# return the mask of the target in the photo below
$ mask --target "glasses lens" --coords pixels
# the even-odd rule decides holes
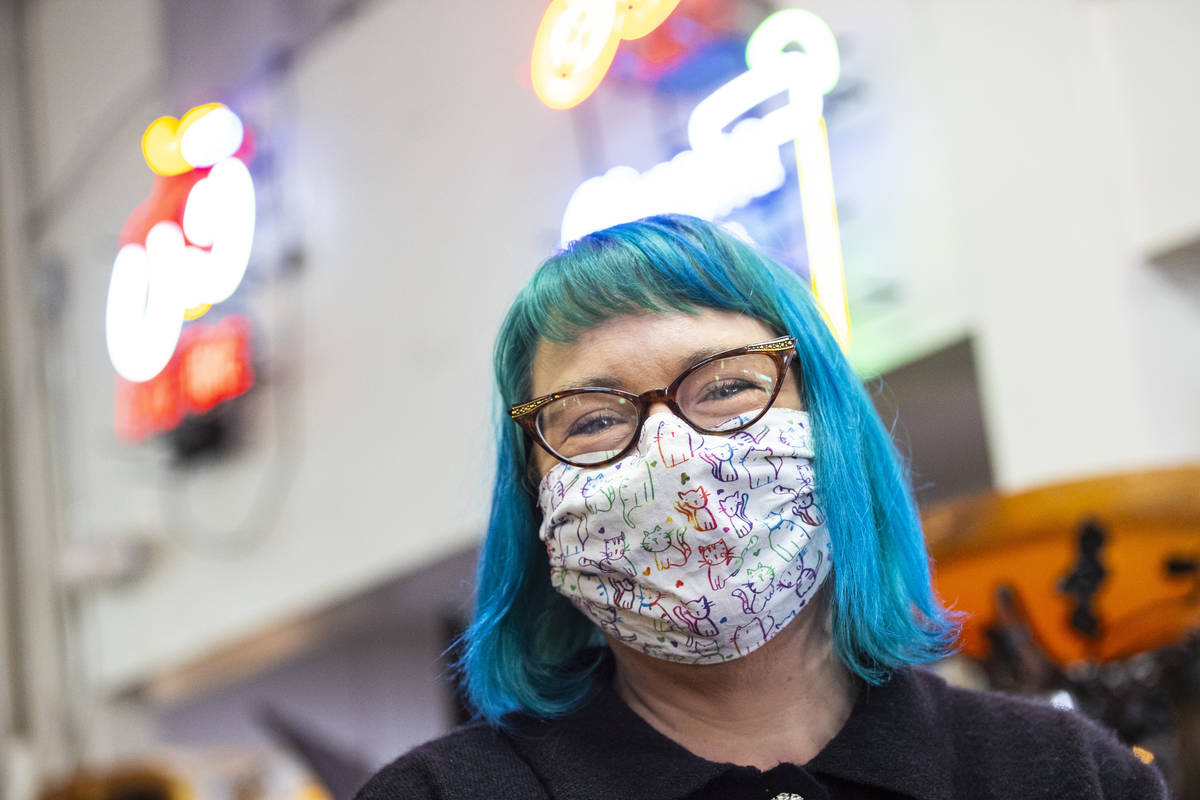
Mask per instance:
[[[772,357],[756,352],[713,361],[691,372],[677,389],[676,400],[685,417],[697,427],[709,430],[733,430],[755,418],[768,407],[780,378],[778,365]]]
[[[582,464],[596,463],[609,458],[625,448],[633,438],[637,428],[638,414],[635,404],[624,397],[604,392],[587,392],[572,395],[549,403],[540,410],[537,419],[537,427],[543,439],[558,457]]]

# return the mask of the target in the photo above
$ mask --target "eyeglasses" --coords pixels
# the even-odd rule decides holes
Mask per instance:
[[[652,404],[661,402],[698,432],[710,434],[728,434],[747,428],[764,415],[779,394],[784,376],[795,355],[795,339],[788,336],[719,353],[690,366],[667,387],[636,394],[608,388],[579,388],[553,393],[511,406],[509,416],[526,430],[537,443],[558,460],[578,467],[596,467],[610,464],[625,456],[636,444]]]

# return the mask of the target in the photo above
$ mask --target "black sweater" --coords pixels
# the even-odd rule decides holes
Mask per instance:
[[[562,719],[514,718],[503,732],[475,723],[424,745],[384,767],[359,793],[356,800],[408,800],[414,798],[458,798],[591,800],[789,798],[913,798],[917,800],[1020,798],[1153,800],[1168,797],[1158,770],[1141,762],[1108,731],[1079,714],[1004,695],[956,689],[925,670],[905,670],[881,687],[864,687],[845,726],[811,762],[802,766],[782,764],[768,771],[711,762],[698,757],[656,731],[628,707],[603,680],[584,708]]]

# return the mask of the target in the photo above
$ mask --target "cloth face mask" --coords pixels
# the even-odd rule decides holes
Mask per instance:
[[[670,413],[655,414],[646,421],[635,451],[618,462],[599,468],[581,468],[563,464],[553,467],[542,480],[538,496],[543,518],[539,534],[548,551],[552,584],[611,638],[661,659],[692,663],[715,663],[749,654],[777,634],[806,605],[831,569],[831,546],[824,515],[814,497],[813,449],[807,413],[773,408],[751,427],[728,436],[700,434]]]

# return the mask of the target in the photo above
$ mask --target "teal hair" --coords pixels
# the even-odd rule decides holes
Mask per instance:
[[[932,591],[928,558],[906,470],[862,386],[824,322],[809,290],[799,277],[707,221],[666,214],[616,226],[585,236],[544,262],[514,301],[495,341],[494,366],[500,397],[498,460],[488,530],[479,561],[475,616],[467,631],[461,665],[469,697],[483,717],[497,724],[505,713],[517,711],[544,717],[564,714],[579,706],[588,690],[594,663],[580,663],[583,649],[603,641],[596,627],[551,586],[547,554],[537,535],[539,513],[527,470],[529,441],[505,413],[507,406],[530,398],[532,364],[540,340],[569,344],[582,332],[619,315],[716,309],[748,314],[779,333],[795,337],[804,394],[814,436],[814,470],[835,556],[831,595],[834,647],[845,666],[870,684],[882,682],[895,668],[936,659],[947,653],[958,633],[956,617],[942,607]]]

